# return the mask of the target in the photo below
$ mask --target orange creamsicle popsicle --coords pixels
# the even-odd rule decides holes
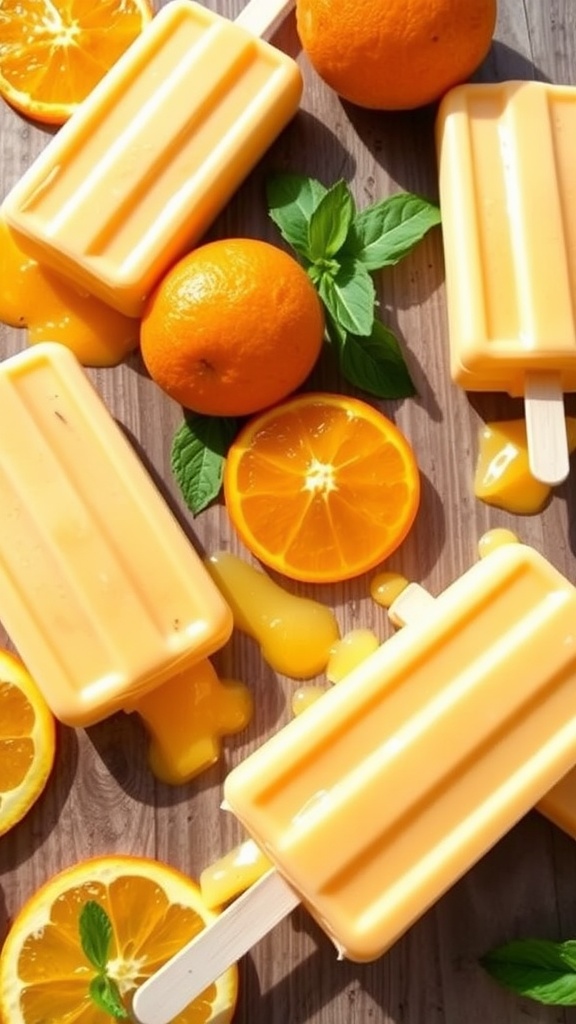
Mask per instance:
[[[131,710],[138,697],[197,663],[225,643],[232,629],[232,614],[201,561],[125,437],[108,412],[74,356],[67,348],[47,341],[0,363],[0,620],[57,717],[67,725],[89,725],[121,708]]]
[[[437,121],[440,201],[445,254],[451,373],[455,382],[470,391],[505,391],[525,398],[531,473],[546,483],[556,484],[568,474],[568,457],[562,393],[576,390],[576,101],[576,88],[522,80],[495,84],[468,84],[451,89],[440,105]]]
[[[545,794],[535,807],[539,811],[567,833],[576,839],[576,768],[574,768]],[[436,599],[427,591],[419,585],[405,581],[405,586],[390,606],[389,612],[391,620],[398,628],[411,623],[417,623],[428,614]],[[507,531],[493,530],[484,535],[480,540],[479,547],[483,558],[493,551],[491,544],[518,543],[517,538]],[[503,536],[497,537],[500,532]]]
[[[275,884],[279,900],[300,899],[346,958],[364,962],[379,956],[545,794],[576,762],[576,589],[537,552],[519,543],[498,547],[433,601],[422,622],[405,627],[229,774],[225,783],[225,802],[276,868],[228,909],[201,942],[197,940],[140,989],[133,1004],[138,1020],[150,1024],[171,1020],[182,1006],[178,1000],[202,990],[223,966],[212,946],[237,952],[225,931],[227,921],[238,928],[238,946],[244,950],[257,929],[264,935],[267,924],[253,920],[245,934],[251,893]]]
[[[173,0],[163,7],[33,164],[4,201],[4,215],[17,243],[35,259],[127,315],[138,317],[153,286],[181,253],[196,242],[298,108],[303,87],[297,63],[252,33],[263,33],[293,6],[293,0],[252,0],[235,24],[190,0]]]
[[[573,769],[548,792],[537,805],[537,810],[572,837],[576,839],[576,769]]]

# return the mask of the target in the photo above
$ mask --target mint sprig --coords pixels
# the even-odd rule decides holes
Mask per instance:
[[[351,383],[377,397],[386,399],[408,397],[416,392],[396,337],[375,317],[376,291],[371,274],[381,268],[394,265],[406,256],[431,228],[440,223],[440,212],[437,206],[412,193],[399,193],[358,211],[350,189],[343,180],[328,188],[310,177],[291,174],[275,174],[267,180],[267,199],[270,216],[284,239],[300,258],[317,290],[326,310],[329,339],[337,350],[342,374]]]
[[[119,989],[115,980],[108,975],[107,968],[112,938],[112,926],[109,916],[103,907],[95,901],[87,901],[82,907],[79,917],[79,930],[81,945],[85,955],[97,972],[96,976],[90,981],[89,994],[96,1006],[117,1020],[127,1020],[131,1016],[122,1001]]]
[[[521,939],[512,941],[496,948],[483,956],[480,961],[487,972],[502,985],[518,994],[543,1004],[565,1006],[576,1005],[576,940],[560,942],[536,939]]]
[[[221,488],[224,464],[228,448],[238,430],[238,421],[232,418],[205,416],[187,411],[184,421],[173,437],[171,452],[171,463],[172,471],[188,507],[194,516],[208,506],[218,495]]]

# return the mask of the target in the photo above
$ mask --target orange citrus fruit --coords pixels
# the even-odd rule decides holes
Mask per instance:
[[[396,426],[373,407],[361,401],[341,395],[314,393],[297,396],[249,421],[229,448],[224,474],[225,502],[231,521],[248,549],[266,565],[295,580],[319,583],[334,582],[354,577],[376,566],[396,549],[409,531],[419,506],[419,473],[413,451]]]
[[[87,902],[94,901],[104,909],[113,928],[106,960],[106,975],[114,981],[123,1004],[130,1013],[133,994],[137,987],[217,916],[205,907],[197,883],[175,869],[152,859],[124,856],[110,856],[83,861],[54,876],[28,900],[12,924],[0,956],[0,1018],[4,1024],[31,1024],[72,1021],[84,1024],[105,1024],[112,1019],[92,1001],[88,987],[98,972],[85,953],[80,940],[80,913]],[[233,1016],[237,994],[237,970],[233,966],[177,1017],[178,1024],[203,1024],[210,1021],[226,1024]]]
[[[55,754],[55,721],[36,685],[19,659],[6,650],[0,650],[0,836],[22,819],[44,789],[53,765]]]
[[[304,49],[319,75],[343,98],[360,106],[377,109],[408,109],[418,107],[439,99],[449,88],[469,78],[482,62],[490,49],[496,21],[498,0],[385,0],[297,0],[297,28]]]
[[[17,0],[2,0],[0,7],[0,93],[10,105],[25,115],[46,123],[61,124],[68,118],[151,19],[153,10],[149,0]]]
[[[254,413],[283,399],[305,381],[320,354],[325,323],[320,300],[306,272],[294,258],[277,247],[259,240],[241,238],[215,241],[199,247],[176,263],[155,289],[145,308],[141,329],[141,353],[151,378],[168,394],[186,408],[202,414],[221,416],[239,416]]]

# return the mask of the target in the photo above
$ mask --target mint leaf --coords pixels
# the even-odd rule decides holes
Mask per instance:
[[[576,972],[576,940],[567,940],[561,944],[562,946],[562,956],[566,963]]]
[[[353,260],[345,260],[335,273],[327,272],[320,277],[317,285],[320,296],[330,315],[343,330],[359,335],[370,336],[374,320],[375,289],[373,281],[365,267]]]
[[[310,215],[309,224],[309,258],[316,263],[328,260],[336,254],[344,244],[355,213],[354,199],[345,181],[340,181],[326,192]]]
[[[339,346],[340,367],[342,374],[349,382],[376,397],[384,399],[397,399],[415,396],[416,391],[397,339],[392,332],[379,321],[375,319],[370,337],[347,334]]]
[[[294,174],[277,174],[269,177],[266,184],[267,201],[270,217],[279,229],[283,238],[305,259],[309,259],[309,240],[308,227],[311,216],[327,190],[322,184],[314,179]]]
[[[440,219],[440,212],[437,206],[412,193],[400,193],[358,212],[348,185],[342,180],[327,190],[319,181],[302,176],[277,174],[269,179],[267,189],[270,216],[280,229],[283,236],[301,258],[325,308],[328,335],[338,348],[343,375],[353,383],[379,397],[404,397],[415,394],[415,390],[397,341],[392,333],[375,319],[376,290],[370,272],[396,263],[408,253]]]
[[[576,973],[574,969],[576,957],[576,943],[572,941],[563,943],[546,940],[529,939],[512,941],[497,948],[486,954],[480,961],[482,965],[492,977],[505,987],[519,994],[544,1004],[569,1006],[576,1005]]]
[[[104,975],[99,975],[92,980],[89,989],[89,995],[97,1007],[116,1019],[123,1020],[129,1019],[129,1015],[128,1011],[122,1002],[119,990],[116,982],[112,979]]]
[[[417,244],[432,227],[440,223],[440,211],[438,207],[419,197],[410,193],[400,193],[371,206],[357,214],[346,249],[370,271],[398,263]]]
[[[110,919],[104,908],[95,901],[88,901],[82,907],[79,917],[79,929],[81,945],[84,953],[92,965],[100,972],[105,971],[108,962],[110,945],[112,937],[112,927]]]
[[[184,422],[174,435],[171,452],[171,463],[172,471],[188,507],[194,515],[206,508],[220,493],[225,459],[228,448],[238,429],[237,421],[232,418],[203,416],[199,414],[187,413]]]

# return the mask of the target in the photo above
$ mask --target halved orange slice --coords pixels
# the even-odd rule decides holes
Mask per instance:
[[[84,1024],[103,1024],[113,1018],[99,1007],[90,994],[90,985],[100,974],[81,942],[81,917],[87,903],[97,904],[111,925],[108,943],[101,934],[88,935],[90,948],[98,951],[104,962],[103,974],[111,981],[129,1020],[133,993],[139,985],[216,917],[204,904],[197,883],[175,869],[152,859],[127,856],[111,856],[84,860],[53,877],[29,899],[12,924],[0,956],[0,1017],[4,1024],[38,1024],[42,1021],[80,1022]],[[234,1012],[237,995],[237,969],[233,966],[177,1017],[179,1024],[228,1024]]]
[[[417,463],[409,443],[395,425],[372,406],[360,400],[336,394],[313,393],[299,395],[272,408],[248,422],[231,445],[224,472],[225,502],[231,521],[248,549],[267,566],[295,580],[318,583],[336,582],[357,576],[377,566],[399,546],[412,526],[419,505],[420,485]]]
[[[55,754],[55,721],[36,685],[19,659],[6,650],[0,650],[0,836],[6,832],[22,819],[44,789],[53,765]]]
[[[153,10],[149,0],[25,0],[2,0],[0,7],[0,94],[16,109],[31,118],[48,123],[61,124],[68,118],[151,19]]]

